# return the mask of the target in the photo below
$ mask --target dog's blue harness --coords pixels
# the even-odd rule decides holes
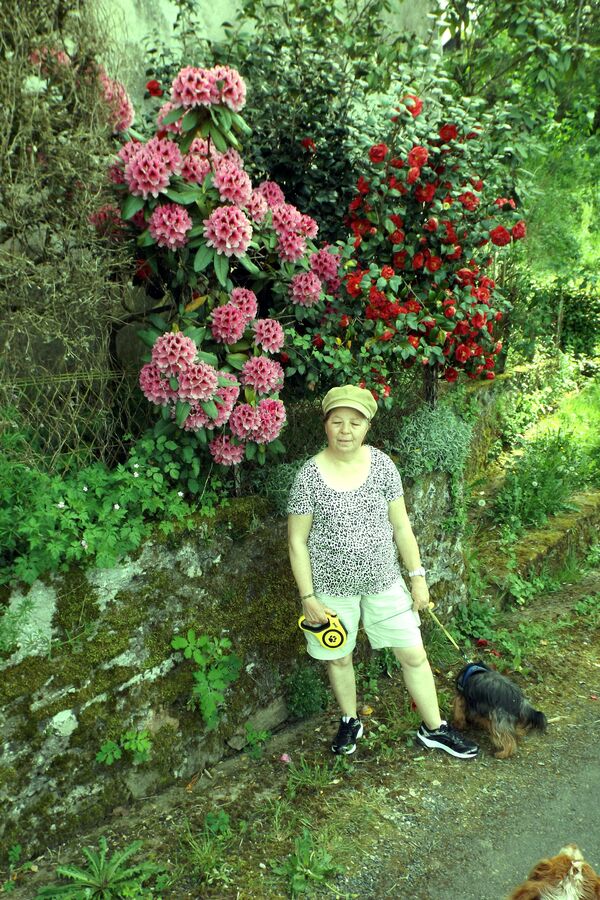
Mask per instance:
[[[476,663],[472,663],[467,666],[457,682],[457,687],[460,692],[464,692],[465,686],[469,678],[476,672],[485,672],[490,670],[485,667]]]

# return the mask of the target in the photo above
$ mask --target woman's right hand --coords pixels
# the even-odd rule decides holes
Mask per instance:
[[[302,601],[303,613],[308,623],[313,625],[317,623],[326,624],[328,620],[326,615],[335,615],[336,613],[327,607],[323,606],[319,600],[314,597],[312,597]]]

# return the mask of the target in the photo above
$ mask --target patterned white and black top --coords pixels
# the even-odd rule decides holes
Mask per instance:
[[[353,490],[337,491],[326,484],[314,459],[308,460],[297,473],[288,500],[288,514],[313,515],[313,520],[307,543],[311,564],[315,593],[336,596],[346,596],[380,593],[402,577],[391,525],[388,515],[388,503],[403,495],[402,481],[395,464],[386,454],[374,447],[370,447],[371,463],[368,476],[361,486]]]

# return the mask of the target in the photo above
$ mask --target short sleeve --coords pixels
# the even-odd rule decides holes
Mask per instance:
[[[383,453],[380,455],[382,474],[382,488],[385,499],[390,502],[403,496],[404,492],[401,477],[396,466],[390,457]]]
[[[313,513],[314,509],[314,503],[313,496],[310,485],[310,473],[307,463],[297,473],[294,480],[288,497],[287,512],[292,515],[309,515]]]

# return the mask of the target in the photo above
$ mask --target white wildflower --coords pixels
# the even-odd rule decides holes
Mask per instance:
[[[117,503],[113,504],[113,510],[118,510],[120,509],[120,505]]]

